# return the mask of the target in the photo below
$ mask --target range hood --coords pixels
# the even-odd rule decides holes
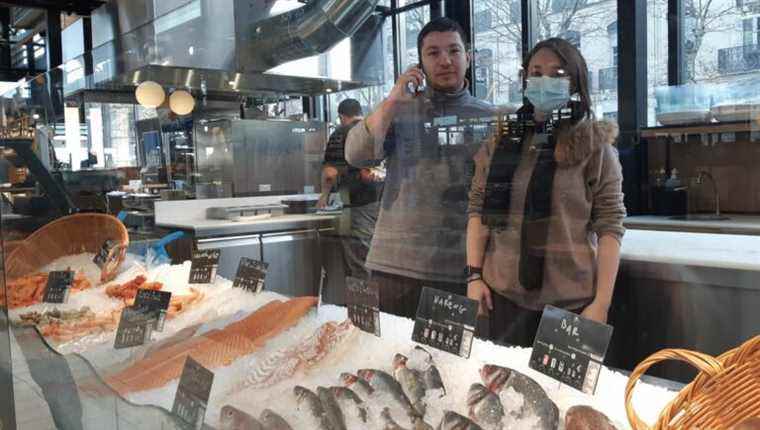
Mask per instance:
[[[79,62],[82,68],[87,61],[92,61],[94,73],[85,81],[65,80],[64,87],[66,95],[78,90],[102,89],[116,90],[132,87],[146,80],[153,80],[167,87],[188,88],[210,96],[216,94],[271,95],[275,94],[314,95],[377,84],[383,81],[382,41],[379,35],[384,18],[374,11],[378,0],[310,0],[306,4],[293,0],[111,0],[92,14],[93,49],[87,60]],[[307,78],[277,75],[265,71],[287,62],[324,53],[348,37],[352,37],[351,79]]]

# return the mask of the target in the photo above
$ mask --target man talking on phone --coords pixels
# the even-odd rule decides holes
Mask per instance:
[[[347,162],[358,167],[371,166],[382,160],[386,161],[387,174],[380,212],[366,265],[380,290],[381,311],[414,318],[422,288],[426,286],[466,296],[465,271],[465,243],[467,194],[473,169],[472,158],[480,142],[464,142],[460,136],[441,138],[435,126],[494,114],[493,106],[470,95],[465,75],[470,65],[471,56],[467,49],[465,33],[457,22],[447,18],[438,18],[426,24],[418,35],[417,47],[421,64],[411,68],[401,75],[388,96],[372,114],[352,128],[348,135],[345,148]]]

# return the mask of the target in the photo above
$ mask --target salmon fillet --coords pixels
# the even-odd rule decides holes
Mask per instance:
[[[250,354],[265,345],[268,340],[294,325],[317,303],[317,299],[313,297],[294,298],[286,302],[274,301],[268,303],[247,317],[222,329],[213,330],[201,336],[191,338],[156,351],[140,361],[106,378],[106,382],[122,395],[132,392],[141,391],[160,387],[175,379],[179,378],[183,369],[186,357],[191,356],[205,367],[212,369],[227,366],[237,359]]]

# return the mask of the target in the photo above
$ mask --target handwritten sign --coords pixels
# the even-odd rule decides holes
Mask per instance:
[[[72,286],[74,278],[74,272],[70,271],[51,271],[48,276],[45,292],[43,298],[43,302],[61,304],[67,302],[71,286]]]
[[[180,379],[172,409],[172,413],[176,415],[183,421],[195,429],[200,430],[203,426],[204,421],[214,377],[214,373],[207,369],[188,355]]]
[[[352,277],[347,277],[345,299],[349,318],[355,326],[362,330],[380,337],[379,290],[377,282],[372,280],[368,282]]]
[[[598,379],[613,331],[613,327],[590,320],[568,311],[547,305],[544,310],[534,342],[533,349],[529,364],[530,367],[567,385],[589,394],[594,394]]]
[[[167,291],[159,291],[147,289],[138,289],[133,307],[141,309],[151,314],[151,316],[155,321],[154,330],[159,332],[163,331],[165,321],[166,313],[170,305],[172,293]]]
[[[99,268],[103,269],[107,262],[108,262],[108,258],[113,248],[118,244],[115,240],[107,239],[103,244],[93,259],[93,261]]]
[[[155,319],[151,317],[151,314],[142,309],[134,307],[128,307],[123,309],[118,327],[116,333],[114,345],[114,349],[121,349],[134,347],[142,345],[146,343],[150,340],[155,323]]]
[[[254,293],[259,293],[263,289],[268,267],[268,263],[263,262],[244,257],[240,259],[239,264],[233,284],[233,288],[241,288]]]
[[[477,320],[478,302],[463,296],[426,287],[422,291],[412,336],[413,341],[425,344],[444,351],[464,357],[469,358]]]
[[[215,280],[221,254],[221,249],[208,249],[206,250],[197,250],[193,252],[191,263],[191,268],[189,278],[189,284],[209,284],[214,282]]]

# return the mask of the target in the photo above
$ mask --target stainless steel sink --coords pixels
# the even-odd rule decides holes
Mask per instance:
[[[669,219],[675,220],[698,221],[719,221],[730,220],[730,218],[726,216],[713,214],[689,214],[685,215],[670,216]]]

